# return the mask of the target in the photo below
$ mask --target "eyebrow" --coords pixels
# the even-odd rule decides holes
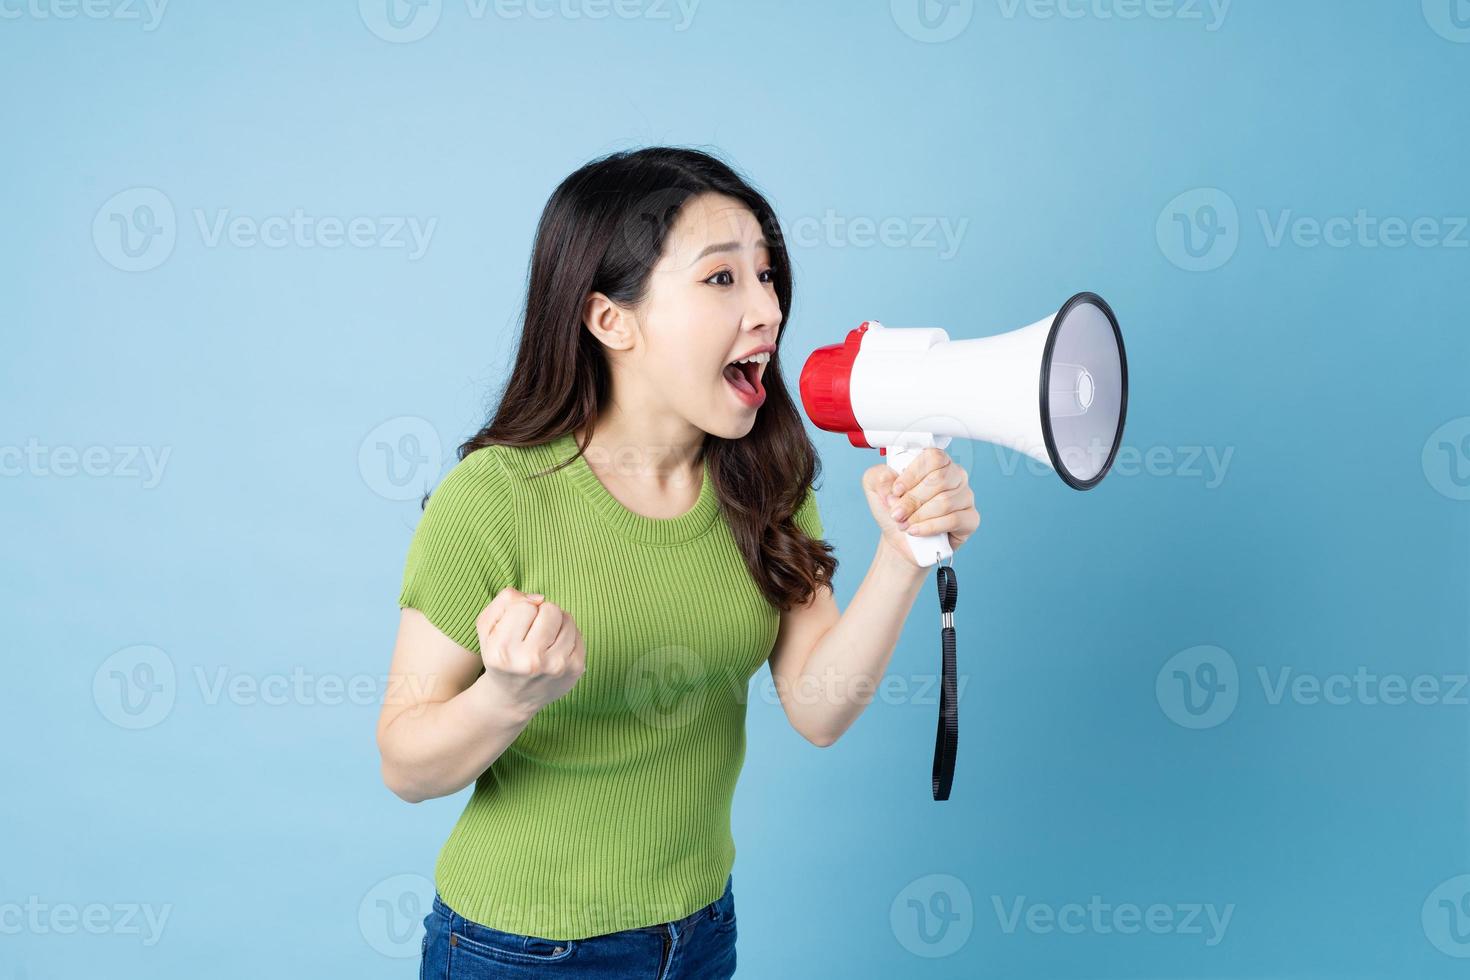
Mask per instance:
[[[734,251],[740,249],[740,243],[732,241],[713,244],[706,247],[697,255],[694,261],[698,261],[706,256],[716,252],[729,251]],[[763,238],[755,242],[756,248],[764,248],[769,250],[769,243]]]

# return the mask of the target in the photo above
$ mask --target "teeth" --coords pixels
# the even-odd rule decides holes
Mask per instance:
[[[765,364],[769,362],[771,356],[769,352],[761,353],[737,360],[732,363],[750,363]]]

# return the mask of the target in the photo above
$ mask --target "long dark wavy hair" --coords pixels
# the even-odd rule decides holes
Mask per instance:
[[[490,421],[458,448],[459,459],[490,445],[535,446],[582,428],[589,439],[611,394],[611,375],[603,345],[583,326],[582,313],[588,294],[598,290],[622,307],[636,307],[645,297],[650,276],[683,205],[696,195],[712,191],[744,202],[759,222],[767,242],[782,319],[776,350],[762,375],[767,396],[748,435],[735,441],[707,435],[695,461],[708,462],[719,505],[752,577],[771,604],[782,611],[807,602],[821,584],[829,585],[838,564],[830,546],[801,532],[792,517],[820,470],[819,458],[782,379],[780,341],[787,333],[793,287],[790,261],[774,212],[767,200],[726,162],[691,148],[659,146],[613,153],[589,162],[568,176],[554,191],[540,216],[531,262],[518,353]],[[536,476],[556,472],[586,451],[584,442],[573,456]]]

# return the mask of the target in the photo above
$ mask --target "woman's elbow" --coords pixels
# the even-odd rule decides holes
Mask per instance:
[[[835,743],[840,736],[841,732],[816,727],[809,723],[809,719],[797,716],[789,707],[786,714],[789,724],[799,735],[811,744],[820,748],[826,748]]]
[[[385,754],[382,759],[380,769],[382,781],[391,792],[400,799],[409,803],[419,803],[430,798],[409,780],[404,777]]]
[[[432,797],[411,776],[409,768],[403,765],[394,752],[394,744],[389,735],[389,726],[385,726],[378,732],[377,745],[380,757],[380,774],[383,784],[396,796],[408,803],[419,803]]]
[[[820,748],[824,748],[829,747],[835,743],[840,736],[839,734],[820,732],[803,732],[803,737],[807,739],[810,743]]]

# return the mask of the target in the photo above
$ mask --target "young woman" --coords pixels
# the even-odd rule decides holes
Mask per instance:
[[[408,552],[391,683],[376,732],[385,783],[411,803],[476,787],[436,861],[434,906],[425,921],[423,977],[730,977],[736,965],[730,806],[744,754],[745,698],[752,675],[767,662],[788,720],[812,744],[828,747],[857,719],[885,671],[903,622],[928,572],[913,561],[902,534],[947,532],[957,548],[980,523],[965,473],[938,449],[920,456],[898,479],[881,463],[865,471],[861,484],[882,536],[867,574],[844,612],[829,589],[835,568],[811,487],[820,465],[782,377],[779,347],[792,296],[791,266],[769,203],[725,164],[693,149],[655,147],[594,160],[563,180],[545,207],[537,230],[518,355],[496,411],[431,495]]]

